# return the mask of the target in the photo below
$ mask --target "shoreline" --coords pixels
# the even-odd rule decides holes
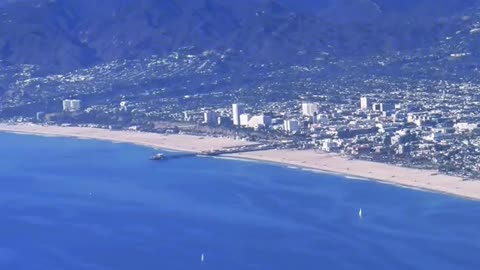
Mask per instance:
[[[259,162],[264,162],[283,166],[287,168],[297,169],[310,172],[340,176],[347,178],[348,180],[363,181],[372,181],[393,186],[421,191],[447,195],[475,201],[480,201],[480,181],[465,181],[459,177],[440,174],[435,171],[410,168],[375,162],[358,160],[350,160],[337,154],[325,153],[317,153],[312,150],[277,150],[276,153],[268,153],[268,151],[236,154],[228,155],[229,158],[237,158],[240,160],[245,160]],[[294,153],[299,153],[306,156],[311,155],[303,159],[311,161],[314,154],[320,159],[330,159],[331,164],[323,167],[318,166],[318,163],[312,163],[284,158],[280,159],[278,156],[284,155],[291,159]],[[346,171],[332,165],[333,163],[355,168]],[[368,168],[368,175],[359,170]],[[270,154],[266,157],[261,155],[263,154]],[[355,162],[360,163],[360,165],[355,166]],[[376,173],[380,177],[373,177]],[[385,173],[386,169],[390,173]],[[409,178],[411,180],[403,180]]]
[[[182,135],[176,134],[168,135],[153,133],[130,131],[123,131],[86,127],[71,127],[49,126],[44,126],[32,124],[18,124],[12,125],[0,123],[0,132],[23,135],[33,135],[45,137],[58,137],[105,141],[115,143],[125,143],[171,152],[179,152],[194,153],[213,149],[247,145],[252,143],[244,141],[218,137],[205,137],[190,135]]]
[[[465,181],[459,177],[440,174],[436,171],[415,169],[374,162],[348,159],[337,154],[315,152],[314,150],[267,150],[262,151],[223,155],[217,158],[274,164],[290,168],[318,173],[342,176],[350,180],[363,181],[373,181],[405,188],[451,195],[477,201],[480,201],[480,181]],[[250,142],[218,137],[204,137],[189,135],[167,135],[151,133],[128,131],[113,131],[105,129],[82,127],[43,126],[32,124],[17,124],[13,125],[0,123],[0,132],[27,135],[32,135],[48,137],[64,137],[82,139],[106,141],[114,143],[128,143],[140,146],[175,152],[181,151],[191,153],[251,144]]]
[[[480,195],[478,198],[476,197],[465,196],[448,192],[440,191],[436,189],[421,188],[417,186],[397,183],[386,180],[358,176],[354,174],[346,174],[331,170],[320,169],[308,167],[298,166],[293,166],[287,163],[271,161],[266,161],[250,158],[242,157],[224,156],[219,157],[214,157],[221,159],[238,161],[259,163],[275,165],[284,167],[290,169],[303,171],[320,174],[324,174],[344,177],[348,180],[359,181],[370,181],[407,189],[433,193],[438,194],[442,194],[476,201],[480,201]]]

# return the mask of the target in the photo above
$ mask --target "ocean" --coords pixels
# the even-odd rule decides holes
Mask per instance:
[[[224,270],[270,269],[274,270],[321,269],[420,269],[480,269],[480,203],[450,196],[401,188],[374,182],[353,180],[340,176],[314,173],[276,165],[211,158],[185,158],[155,162],[148,159],[156,150],[133,145],[66,138],[51,138],[0,133],[0,269],[52,270],[57,269],[119,270],[128,269],[201,269]],[[361,219],[358,214],[360,207],[363,214]]]

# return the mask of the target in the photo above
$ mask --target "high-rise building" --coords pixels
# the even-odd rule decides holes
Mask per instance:
[[[369,98],[367,97],[361,97],[360,102],[360,108],[363,110],[367,110],[371,108],[371,102]]]
[[[318,114],[318,105],[314,103],[302,103],[302,115],[305,116],[313,117],[314,116],[317,114]]]
[[[295,120],[285,120],[284,124],[284,128],[285,132],[289,133],[293,133],[297,132],[300,128],[300,126],[299,121]]]
[[[75,112],[80,111],[81,107],[81,101],[79,100],[70,100],[68,99],[63,101],[63,110],[66,112]]]
[[[239,126],[248,126],[248,124],[250,120],[252,117],[251,115],[247,113],[244,113],[240,115]]]
[[[244,106],[241,104],[233,104],[232,107],[232,118],[234,126],[240,126],[240,115],[244,113]]]
[[[204,112],[204,123],[208,125],[214,125],[218,123],[218,114],[214,111],[208,111]]]

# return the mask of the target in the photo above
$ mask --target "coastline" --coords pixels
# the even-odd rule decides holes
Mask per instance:
[[[219,158],[235,159],[247,161],[263,162],[277,164],[295,169],[299,169],[319,173],[341,175],[353,180],[374,181],[413,189],[422,190],[452,195],[474,200],[480,200],[480,181],[464,181],[459,177],[438,174],[436,171],[415,169],[374,162],[348,159],[337,154],[321,153],[310,150],[268,150],[264,151],[252,152],[225,155]],[[190,135],[164,135],[160,134],[128,131],[112,131],[104,129],[81,127],[42,126],[31,124],[20,124],[16,125],[0,124],[0,132],[53,137],[69,137],[107,141],[118,143],[128,143],[158,149],[187,152],[197,152],[236,146],[248,145],[248,142],[226,138],[202,137]]]
[[[220,158],[226,159],[261,163],[265,163],[283,166],[287,168],[306,171],[316,173],[341,176],[347,179],[357,181],[372,181],[389,185],[426,192],[438,193],[462,198],[471,200],[480,201],[480,183],[469,181],[463,181],[462,178],[439,174],[438,176],[443,179],[442,183],[433,183],[429,181],[437,181],[429,179],[434,175],[429,175],[421,181],[416,180],[408,181],[396,181],[389,179],[371,176],[361,176],[359,172],[351,171],[346,172],[329,168],[321,168],[298,164],[291,161],[278,161],[273,158],[249,157],[244,153],[241,154],[227,155]],[[400,167],[392,165],[365,161],[370,166],[380,165],[390,168],[400,168],[409,173],[415,173],[416,170],[418,178],[418,172],[423,173],[429,173],[432,171]],[[315,155],[330,155],[330,157],[339,158],[344,162],[349,162],[353,161],[336,154],[317,153],[312,150]],[[468,187],[462,188],[463,183],[471,183],[475,188],[470,191],[465,192]],[[445,185],[445,178],[449,178],[449,183]],[[303,154],[311,152],[302,150]],[[297,150],[286,150],[290,153]],[[372,173],[376,169],[372,168]],[[455,184],[455,188],[451,186]]]
[[[231,138],[204,137],[189,135],[166,135],[153,133],[130,131],[120,131],[86,127],[71,127],[49,126],[44,126],[32,124],[20,124],[12,125],[0,123],[0,132],[30,135],[35,135],[49,137],[70,137],[80,139],[85,139],[107,141],[115,143],[128,143],[157,149],[161,149],[174,152],[187,152],[192,153],[227,147],[241,146],[251,144],[250,142],[230,139]]]

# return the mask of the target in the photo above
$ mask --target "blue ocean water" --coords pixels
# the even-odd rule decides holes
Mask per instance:
[[[48,138],[0,133],[0,269],[81,269],[104,270],[141,269],[211,269],[216,270],[283,269],[480,269],[480,203],[449,196],[400,188],[372,182],[354,181],[338,176],[312,173],[274,165],[207,158],[188,158],[157,162],[147,160],[155,150],[131,145],[63,138]],[[363,219],[358,217],[358,209],[363,208]]]

